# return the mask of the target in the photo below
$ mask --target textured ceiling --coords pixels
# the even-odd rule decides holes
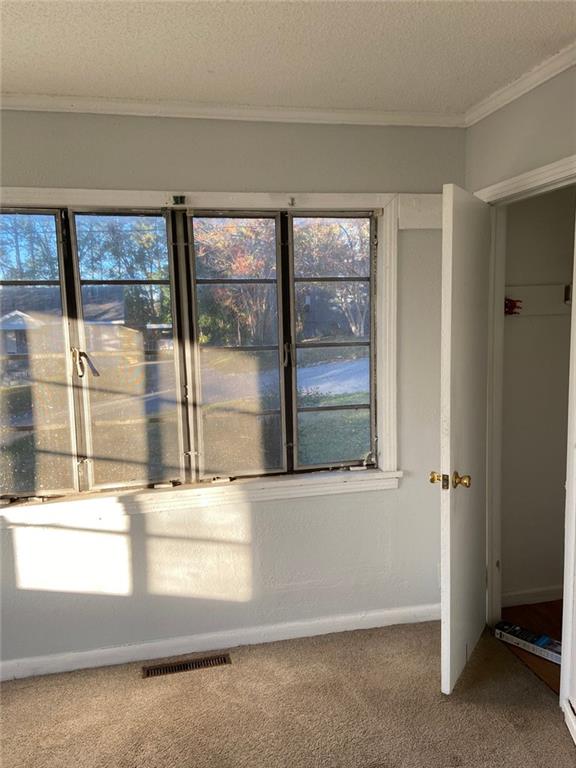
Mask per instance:
[[[102,0],[98,2],[49,0],[45,2],[2,1],[2,92],[13,94],[34,94],[237,106],[461,113],[574,41],[576,37],[576,2],[499,2],[149,2]]]

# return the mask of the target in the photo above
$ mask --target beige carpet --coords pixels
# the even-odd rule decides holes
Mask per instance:
[[[9,682],[3,687],[3,768],[245,768],[575,768],[576,750],[565,728],[555,695],[502,645],[489,636],[483,638],[462,680],[451,698],[439,694],[439,624],[429,623],[338,634],[236,649],[232,653],[233,665],[143,680],[139,665],[126,665]]]

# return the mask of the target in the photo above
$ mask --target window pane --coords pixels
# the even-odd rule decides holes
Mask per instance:
[[[299,407],[351,404],[370,404],[370,362],[369,349],[365,347],[337,347],[335,348],[302,348],[297,350],[297,402]]]
[[[3,493],[19,493],[40,494],[45,491],[70,489],[74,487],[72,437],[66,356],[65,329],[62,312],[60,289],[56,286],[0,286],[0,487]]]
[[[369,340],[370,332],[370,313],[369,286],[367,282],[297,282],[295,287],[296,301],[296,337],[298,342],[328,340],[333,341],[360,340]]]
[[[85,375],[89,384],[95,479],[96,484],[142,482],[180,478],[180,444],[178,428],[178,399],[176,381],[170,290],[168,286],[148,285],[91,285],[82,287],[87,352],[90,362]]]
[[[85,320],[90,323],[90,334],[101,324],[121,325],[142,332],[151,337],[156,334],[161,338],[169,338],[172,345],[172,312],[169,286],[150,284],[127,285],[105,284],[103,285],[83,285],[82,290],[83,312]]]
[[[75,218],[80,274],[82,280],[169,280],[166,227],[164,218],[157,216],[76,215]]]
[[[280,414],[270,414],[260,415],[247,412],[221,412],[214,409],[203,413],[202,421],[204,444],[204,476],[234,476],[240,474],[258,474],[268,471],[282,469],[282,431]]]
[[[142,483],[183,479],[179,463],[179,425],[174,412],[163,414],[161,418],[139,418],[134,408],[127,414],[120,405],[116,410],[111,406],[93,419],[94,481],[96,485]]]
[[[207,406],[228,411],[231,415],[270,410],[278,410],[280,406],[280,391],[278,350],[266,351],[250,351],[204,347],[201,352],[202,403],[207,414]]]
[[[198,284],[197,291],[200,344],[230,346],[278,345],[276,288],[275,284],[228,285]]]
[[[302,412],[298,413],[298,462],[300,466],[315,465],[325,465],[364,460],[371,450],[370,409],[355,409]]]
[[[275,218],[225,217],[199,217],[193,219],[196,284],[196,304],[200,353],[202,463],[202,473],[204,477],[255,474],[284,468],[284,452],[281,407],[280,365],[278,349],[279,339],[276,273],[277,247]],[[245,283],[241,280],[270,281]]]
[[[59,272],[55,215],[47,214],[0,214],[0,280],[59,280]]]
[[[361,218],[304,217],[293,219],[294,260],[295,277],[368,277],[370,273],[370,218]]]
[[[275,219],[263,218],[237,218],[208,217],[193,219],[196,278],[274,278],[276,271],[276,226]]]

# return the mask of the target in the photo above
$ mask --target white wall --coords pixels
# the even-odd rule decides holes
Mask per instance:
[[[570,318],[568,314],[507,316],[505,322],[503,455],[502,478],[502,566],[504,602],[519,604],[542,591],[542,600],[559,593],[563,579],[564,519],[570,327]],[[507,243],[506,284],[510,286],[568,284],[572,279],[576,188],[572,187],[510,205],[507,211]],[[520,289],[514,296],[523,296]]]
[[[576,67],[572,67],[480,121],[466,131],[466,185],[469,190],[474,191],[564,158],[576,153]]]
[[[464,183],[464,130],[452,129],[314,125],[47,113],[34,113],[3,111],[2,116],[2,186],[60,187],[165,190],[292,192],[440,192],[443,182]]]

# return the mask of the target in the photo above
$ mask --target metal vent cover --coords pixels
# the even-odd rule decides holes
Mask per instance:
[[[162,676],[182,672],[231,664],[231,659],[229,653],[217,654],[178,661],[142,666],[142,676],[145,678]]]

